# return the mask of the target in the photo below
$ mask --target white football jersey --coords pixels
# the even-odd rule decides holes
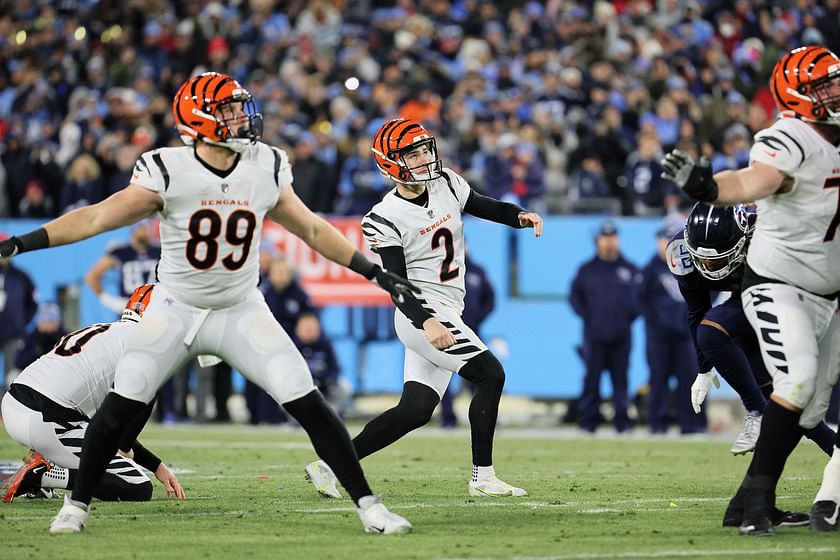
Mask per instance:
[[[165,202],[160,214],[161,261],[158,270],[158,281],[169,289],[181,301],[200,308],[224,308],[243,300],[258,284],[258,250],[265,213],[276,205],[280,192],[292,183],[291,167],[284,151],[258,142],[242,153],[234,169],[222,177],[197,158],[192,147],[161,148],[141,155],[135,167],[131,182],[159,193]]]
[[[816,294],[827,295],[840,291],[840,242],[838,228],[840,224],[840,152],[811,126],[795,118],[780,118],[772,126],[757,133],[750,154],[750,161],[762,163],[776,168],[794,179],[793,188],[790,192],[771,195],[757,202],[758,221],[748,252],[747,263],[759,275],[784,282]]]
[[[422,292],[418,299],[428,298],[450,304],[460,311],[463,309],[465,265],[463,224],[461,215],[471,190],[467,182],[451,169],[444,168],[442,176],[427,184],[429,200],[427,206],[420,206],[399,197],[394,188],[362,218],[362,229],[367,245],[375,252],[380,248],[392,246],[402,246],[405,256],[408,277]]]
[[[34,389],[64,407],[77,410],[91,419],[113,385],[117,362],[124,354],[128,340],[137,324],[129,319],[110,323],[94,324],[65,335],[53,349],[28,366],[15,378],[14,382],[23,384]]]

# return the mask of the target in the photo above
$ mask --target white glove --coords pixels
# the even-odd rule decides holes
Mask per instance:
[[[712,372],[708,372],[706,373],[698,373],[696,378],[691,387],[691,402],[695,413],[700,413],[701,407],[713,383],[716,388],[720,388],[720,384],[716,373]]]
[[[127,299],[111,294],[103,290],[98,296],[100,303],[108,309],[117,313],[121,313],[124,309],[127,301]]]

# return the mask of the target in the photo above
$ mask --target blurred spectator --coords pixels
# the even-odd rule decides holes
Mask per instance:
[[[48,218],[54,216],[54,204],[52,199],[46,192],[43,183],[38,179],[32,178],[26,185],[23,198],[20,202],[18,215],[22,218]]]
[[[10,259],[0,259],[0,349],[3,353],[4,363],[4,383],[0,385],[0,389],[4,392],[10,381],[9,377],[14,368],[16,358],[26,327],[35,315],[37,308],[34,285],[27,273],[15,266]],[[0,239],[8,239],[8,234],[0,232]]]
[[[391,185],[381,174],[370,151],[372,143],[372,137],[364,135],[356,139],[354,153],[345,160],[341,170],[341,174],[338,188],[339,198],[335,209],[337,213],[345,215],[364,215],[375,204],[379,201]]]
[[[65,185],[61,193],[60,214],[68,212],[76,208],[96,203],[104,199],[106,194],[100,166],[94,157],[88,154],[81,154],[71,162],[67,171]]]
[[[628,368],[631,345],[631,325],[639,313],[639,285],[642,279],[634,265],[621,255],[618,231],[612,222],[603,222],[595,237],[596,255],[578,269],[571,286],[569,301],[574,311],[583,320],[583,339],[580,351],[585,364],[585,372],[581,395],[577,402],[578,421],[581,429],[586,432],[594,432],[602,420],[600,413],[600,380],[603,370],[609,371],[613,392],[612,398],[614,409],[613,423],[617,432],[622,432],[632,429],[633,423],[628,415]]]
[[[629,155],[626,166],[626,174],[620,178],[618,183],[624,190],[624,204],[625,214],[642,216],[657,215],[665,215],[665,197],[674,191],[674,185],[660,178],[661,168],[660,161],[663,155],[661,146],[655,133],[650,131],[641,131],[638,138],[638,149]]]
[[[331,170],[318,156],[315,152],[317,141],[313,133],[305,132],[296,140],[292,165],[295,192],[308,208],[315,212],[326,213],[332,212],[337,190],[334,175]]]
[[[534,206],[535,201],[539,202],[545,191],[543,168],[536,146],[530,142],[522,141],[513,133],[505,133],[499,137],[496,144],[497,152],[487,157],[484,163],[484,193],[497,199],[514,202],[524,207],[542,211]]]
[[[323,334],[317,314],[304,314],[299,318],[294,330],[294,341],[306,361],[311,372],[316,386],[321,392],[340,417],[344,417],[347,410],[350,405],[351,391],[347,383],[339,379],[340,368],[331,341]]]
[[[67,332],[62,326],[61,311],[57,304],[50,302],[46,302],[38,305],[37,311],[34,317],[35,325],[22,340],[20,348],[15,359],[15,366],[16,370],[22,370],[44,354],[51,350],[56,344]]]

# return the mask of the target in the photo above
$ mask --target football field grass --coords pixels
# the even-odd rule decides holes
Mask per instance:
[[[420,430],[362,462],[372,486],[390,508],[410,519],[415,529],[409,536],[364,535],[351,501],[322,499],[303,478],[303,468],[315,455],[302,432],[239,426],[148,426],[141,440],[175,469],[189,497],[185,502],[166,499],[158,482],[151,503],[97,503],[83,534],[49,536],[47,526],[61,505],[58,500],[20,500],[0,506],[0,560],[37,559],[275,559],[438,559],[487,558],[552,559],[673,558],[786,558],[831,559],[840,557],[840,538],[837,533],[812,533],[809,528],[781,528],[770,538],[739,537],[736,530],[719,527],[723,511],[742,476],[750,457],[733,457],[728,453],[729,438],[651,439],[641,435],[584,437],[570,431],[501,429],[497,436],[495,463],[500,477],[531,492],[528,497],[501,499],[471,498],[466,494],[470,463],[468,431]],[[818,486],[826,457],[807,441],[794,452],[779,487],[779,507],[807,511]],[[0,430],[0,463],[18,460],[27,452]]]

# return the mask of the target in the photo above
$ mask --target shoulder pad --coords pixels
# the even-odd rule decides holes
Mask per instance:
[[[674,237],[668,245],[665,252],[666,261],[668,265],[670,272],[676,276],[685,276],[694,272],[694,267],[687,249],[685,240],[681,235]]]

